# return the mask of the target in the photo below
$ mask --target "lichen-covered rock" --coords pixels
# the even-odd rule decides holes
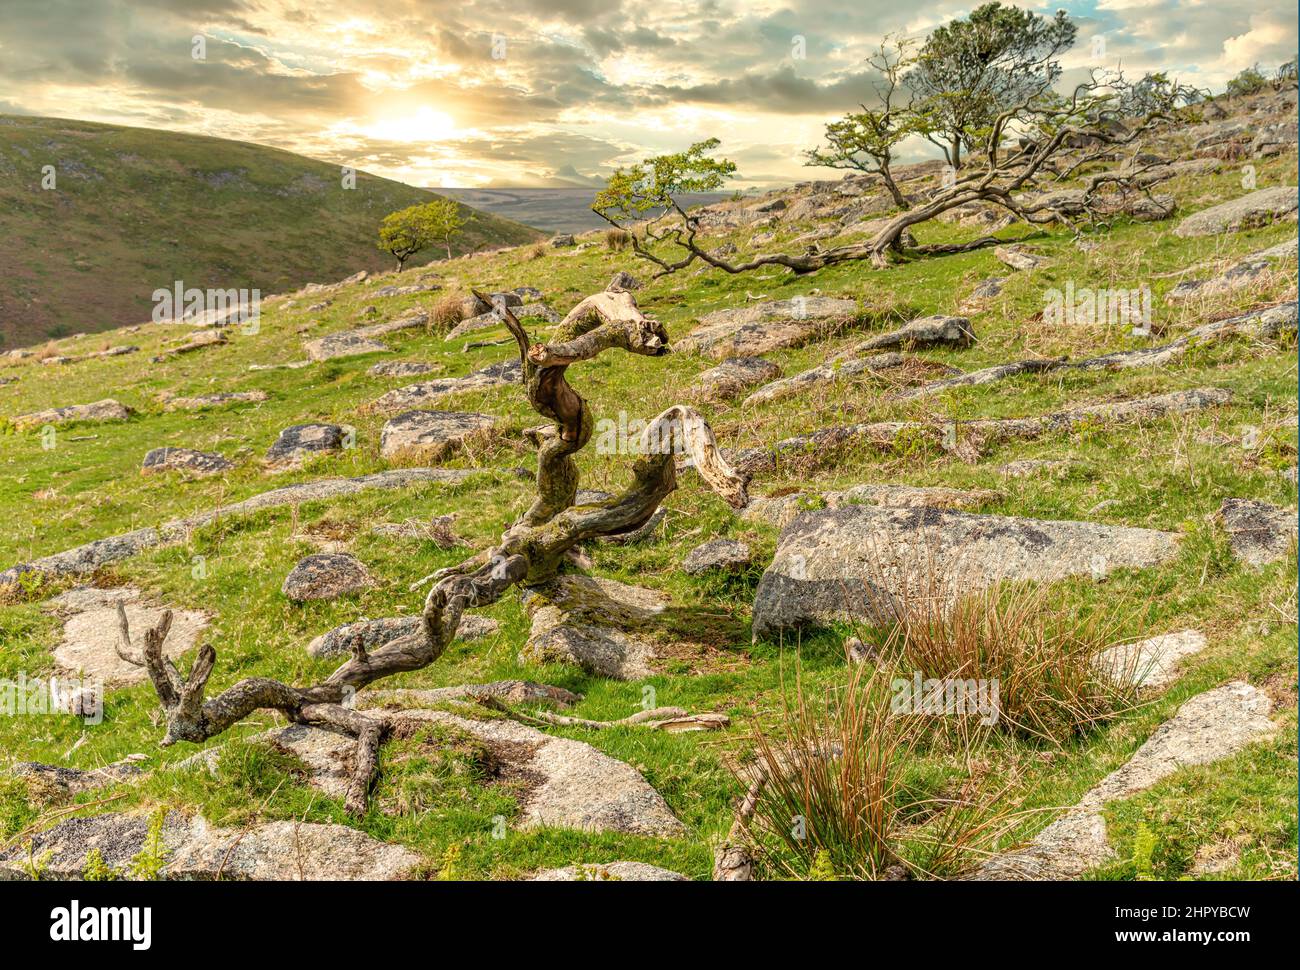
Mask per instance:
[[[1183,660],[1202,651],[1208,645],[1204,634],[1196,630],[1185,630],[1130,643],[1120,644],[1107,649],[1096,658],[1097,667],[1117,682],[1150,689],[1164,687],[1175,679]]]
[[[1260,190],[1190,215],[1181,221],[1174,231],[1175,235],[1185,238],[1211,235],[1227,232],[1236,232],[1267,224],[1279,218],[1294,218],[1297,211],[1298,199],[1297,186],[1279,186]]]
[[[654,635],[656,618],[669,603],[665,594],[597,577],[567,574],[544,586],[529,590],[523,603],[533,619],[529,637],[519,656],[522,662],[538,663],[557,662],[573,664],[598,675],[623,680],[636,679],[651,675],[657,650]]]
[[[1258,567],[1284,558],[1297,543],[1297,513],[1262,501],[1245,499],[1226,499],[1221,505],[1218,516],[1229,536],[1230,546],[1235,557],[1248,565]]]
[[[344,448],[347,432],[339,425],[310,423],[291,426],[281,431],[277,439],[265,455],[265,460],[272,465],[291,465],[313,455],[336,452]]]
[[[967,347],[976,339],[970,320],[959,316],[934,315],[910,321],[902,327],[890,332],[872,337],[855,346],[850,353],[854,355],[885,350],[912,349],[936,346]]]
[[[760,357],[736,357],[728,358],[718,365],[700,374],[695,383],[700,393],[707,398],[723,400],[736,396],[748,388],[779,378],[782,370],[777,364]]]
[[[1159,727],[1128,762],[1105,778],[1059,819],[1043,830],[1025,847],[988,859],[969,877],[978,880],[1075,880],[1091,869],[1117,859],[1108,841],[1105,819],[1101,811],[1107,802],[1127,798],[1151,787],[1184,766],[1207,764],[1229,757],[1276,729],[1269,716],[1271,705],[1267,695],[1247,683],[1238,681],[1193,697],[1180,708],[1174,718]]]
[[[169,396],[164,399],[164,409],[168,411],[184,410],[189,411],[197,411],[243,403],[259,403],[268,400],[267,392],[259,390],[238,392],[224,392],[207,395],[174,397]]]
[[[818,493],[798,492],[777,496],[755,497],[741,514],[745,520],[762,522],[783,529],[802,512],[822,508],[837,508],[848,505],[873,505],[896,508],[918,508],[963,509],[1002,499],[1001,493],[984,489],[962,490],[945,487],[915,486],[887,484],[858,484],[845,489]]]
[[[858,316],[856,301],[817,296],[799,296],[791,299],[762,301],[749,306],[715,311],[701,318],[699,327],[676,343],[677,350],[698,351],[719,360],[731,357],[756,356],[773,350],[796,346],[830,334],[851,325]]]
[[[306,557],[298,562],[286,577],[282,585],[281,593],[293,601],[330,600],[354,593],[373,585],[374,581],[362,563],[352,556],[344,553],[318,553]]]
[[[434,372],[441,365],[412,361],[382,361],[371,366],[367,372],[373,376],[384,377],[401,377],[418,376]]]
[[[380,412],[389,412],[416,408],[433,403],[444,396],[465,391],[477,391],[519,382],[522,371],[520,361],[516,358],[485,367],[461,378],[441,378],[396,389],[383,395],[371,405],[371,409]]]
[[[742,541],[727,539],[715,539],[702,544],[693,549],[682,562],[682,571],[689,575],[699,575],[711,572],[743,569],[752,563],[752,553],[748,544]]]
[[[835,384],[853,378],[875,374],[884,374],[918,361],[918,359],[897,353],[882,353],[869,356],[835,360],[788,377],[772,381],[748,396],[743,403],[747,407],[782,399],[822,386]],[[938,372],[945,372],[950,369],[940,367]]]
[[[1021,271],[1030,271],[1041,265],[1043,261],[1041,257],[1020,245],[996,246],[993,251],[994,255],[999,261],[1012,268]]]
[[[122,686],[145,682],[148,678],[145,670],[122,659],[118,653],[118,630],[117,601],[123,603],[133,640],[141,643],[144,631],[158,625],[165,608],[140,604],[138,591],[116,597],[107,594],[120,591],[96,591],[74,598],[56,600],[52,604],[66,619],[61,639],[53,651],[56,671],[112,686]],[[208,617],[202,612],[172,608],[172,625],[163,647],[164,656],[176,659],[193,647],[208,624]],[[105,593],[101,598],[92,593]]]
[[[508,704],[541,703],[550,706],[569,707],[581,700],[583,696],[559,687],[524,680],[513,679],[480,684],[471,684],[440,688],[424,689],[403,688],[368,690],[364,695],[366,702],[405,707],[435,707],[455,700],[492,698]]]
[[[124,782],[140,780],[144,775],[144,770],[138,762],[144,760],[144,755],[134,755],[122,761],[98,768],[86,770],[33,762],[18,762],[9,766],[7,770],[10,775],[30,779],[40,788],[66,794],[77,794]]]
[[[162,867],[157,877],[167,881],[227,880],[234,881],[305,881],[328,880],[372,881],[402,878],[421,862],[420,856],[402,846],[383,843],[347,826],[289,821],[263,823],[247,828],[220,829],[211,826],[201,817],[188,818],[177,812],[168,812],[160,832]],[[25,864],[29,858],[41,859],[41,879],[76,880],[84,878],[90,852],[98,850],[103,864],[116,871],[120,879],[140,878],[133,866],[149,844],[150,816],[141,814],[112,813],[69,819],[31,837],[28,842],[0,852],[0,880],[32,878]]]
[[[458,448],[470,438],[484,434],[495,426],[497,420],[489,415],[471,412],[433,411],[416,410],[402,414],[386,422],[382,429],[380,451],[383,457],[389,460],[400,457],[415,460],[439,460]]]
[[[642,285],[634,276],[626,271],[620,270],[614,274],[606,288],[606,291],[614,292],[639,290]]]
[[[388,347],[369,336],[364,335],[359,331],[344,331],[305,342],[303,348],[309,360],[322,361],[388,351]]]
[[[931,588],[937,582],[946,595],[952,596],[1005,580],[1049,581],[1080,574],[1102,579],[1115,568],[1144,568],[1172,558],[1178,551],[1173,533],[1072,521],[1054,521],[975,514],[929,508],[901,509],[847,504],[838,508],[804,512],[783,529],[773,562],[759,582],[753,612],[753,632],[760,637],[790,628],[848,618],[876,619],[889,598]]]
[[[234,464],[220,454],[199,451],[190,449],[170,447],[162,447],[149,450],[142,462],[142,473],[151,473],[170,470],[179,470],[199,476],[209,476],[223,473],[234,468]]]
[[[21,430],[48,425],[56,425],[74,422],[102,422],[128,419],[132,413],[130,409],[113,399],[105,399],[94,403],[53,408],[16,416],[11,421],[15,428]]]
[[[566,881],[575,882],[598,881],[690,881],[687,877],[675,872],[645,863],[626,861],[619,861],[605,864],[583,864],[542,871],[531,877],[530,881]]]
[[[421,620],[420,616],[408,616],[356,621],[336,628],[313,639],[307,646],[307,652],[314,657],[327,657],[349,653],[356,644],[371,650],[383,645],[398,637],[417,632]],[[475,614],[467,613],[462,616],[455,638],[462,640],[474,640],[494,633],[500,628],[496,620]]]

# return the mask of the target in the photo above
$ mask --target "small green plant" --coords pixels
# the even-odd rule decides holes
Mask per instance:
[[[463,878],[460,873],[460,861],[463,849],[462,844],[454,843],[447,846],[442,855],[437,875],[438,881],[459,881]]]
[[[1131,861],[1133,867],[1134,877],[1137,881],[1151,881],[1155,879],[1153,860],[1156,848],[1156,839],[1154,834],[1145,823],[1140,823],[1135,833]]]
[[[160,807],[151,815],[144,843],[140,851],[131,859],[127,870],[131,878],[142,881],[157,881],[165,864],[166,856],[162,833],[166,819],[166,809]]]
[[[100,849],[94,848],[87,854],[81,877],[87,882],[116,881],[121,877],[119,871],[108,865],[104,859]]]

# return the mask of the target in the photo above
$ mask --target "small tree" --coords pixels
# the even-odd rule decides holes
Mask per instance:
[[[1050,19],[993,1],[977,8],[965,19],[958,19],[936,29],[926,40],[913,67],[902,79],[933,115],[933,127],[925,136],[944,152],[945,158],[955,170],[961,167],[963,155],[978,146],[1001,113],[1039,94],[1046,93],[1060,77],[1061,69],[1056,57],[1074,44],[1077,29],[1063,10]]]
[[[1243,70],[1228,82],[1226,92],[1229,96],[1248,95],[1257,93],[1265,88],[1269,83],[1261,71],[1258,64]]]
[[[805,152],[806,164],[841,169],[854,169],[881,177],[894,202],[899,208],[906,209],[911,205],[893,179],[891,168],[896,147],[909,136],[926,133],[929,128],[924,113],[914,110],[913,105],[897,105],[902,74],[911,62],[912,42],[902,38],[886,37],[876,54],[866,60],[881,76],[874,86],[878,108],[869,108],[863,103],[861,112],[852,112],[825,126],[827,148],[818,147]]]
[[[447,258],[451,258],[450,240],[465,224],[457,203],[449,199],[439,198],[430,202],[416,205],[392,213],[385,217],[379,229],[378,248],[388,252],[398,260],[398,272],[402,271],[407,260],[435,241],[442,241],[446,244]]]

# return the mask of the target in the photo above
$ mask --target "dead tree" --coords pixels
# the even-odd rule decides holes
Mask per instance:
[[[1130,149],[1134,162],[1147,135],[1174,119],[1176,108],[1189,88],[1173,84],[1161,92],[1160,102],[1140,117],[1125,117],[1126,93],[1131,86],[1121,76],[1095,74],[1090,81],[1078,85],[1070,97],[1060,97],[1043,86],[999,114],[984,136],[982,153],[969,160],[959,174],[951,170],[948,178],[924,200],[890,218],[870,240],[823,249],[814,244],[800,254],[765,253],[737,263],[711,251],[698,240],[699,216],[689,213],[669,194],[660,195],[667,211],[630,232],[634,253],[659,267],[655,276],[667,275],[700,262],[735,275],[768,266],[783,266],[800,275],[845,262],[868,260],[878,269],[888,266],[891,253],[925,257],[961,253],[1007,241],[991,235],[960,243],[905,246],[908,230],[954,209],[978,203],[997,205],[1027,224],[1072,224],[1114,213],[1114,194],[1140,195],[1151,201],[1150,188],[1154,181],[1137,179],[1159,164],[1132,165],[1089,179],[1081,197],[1066,210],[1025,192],[1042,192],[1042,183],[1068,181],[1084,168]],[[636,206],[594,206],[594,212],[618,227],[618,211],[634,211]],[[676,248],[676,258],[664,257],[660,252]]]
[[[690,407],[674,405],[655,418],[643,433],[630,484],[622,494],[595,504],[575,505],[579,475],[574,457],[589,441],[595,425],[589,406],[567,381],[566,369],[612,349],[653,357],[669,353],[668,337],[660,324],[642,313],[629,293],[600,293],[584,300],[559,324],[556,343],[534,343],[508,308],[498,308],[520,348],[525,392],[532,407],[550,423],[533,434],[538,443],[537,496],[529,509],[504,532],[499,543],[466,561],[432,574],[418,629],[370,651],[355,643],[351,657],[322,682],[302,688],[260,677],[244,678],[208,700],[204,693],[217,661],[212,645],[202,644],[187,677],[162,652],[172,616],[145,633],[142,649],[133,648],[124,612],[119,612],[121,657],[146,669],[166,715],[165,747],[180,741],[200,743],[226,730],[259,709],[277,710],[291,722],[331,730],[357,739],[355,766],[344,803],[349,813],[364,814],[387,725],[381,717],[357,711],[352,705],[356,692],[382,678],[423,668],[437,660],[452,641],[464,611],[491,605],[514,585],[535,586],[553,578],[575,545],[594,538],[631,532],[643,526],[677,485],[675,457],[683,453],[707,484],[736,509],[747,505],[746,479],[721,459],[712,431],[702,416]]]

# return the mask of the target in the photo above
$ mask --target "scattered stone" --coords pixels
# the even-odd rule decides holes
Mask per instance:
[[[32,573],[53,577],[91,573],[101,566],[130,557],[149,548],[184,540],[189,533],[217,521],[241,516],[265,509],[343,497],[373,489],[386,490],[427,483],[459,483],[471,475],[473,471],[456,469],[406,468],[351,478],[331,478],[273,489],[242,501],[151,527],[92,541],[65,551],[13,566],[0,573],[0,587],[19,582],[20,575]]]
[[[639,290],[642,285],[636,278],[626,271],[620,270],[614,274],[606,288],[606,291],[616,292],[633,291]]]
[[[549,242],[552,247],[557,248],[575,246],[575,240],[573,234],[561,233],[552,237]]]
[[[1075,880],[1088,871],[1117,859],[1108,841],[1105,821],[1101,811],[1107,802],[1130,797],[1149,788],[1186,766],[1209,764],[1233,755],[1276,729],[1269,716],[1271,703],[1265,694],[1247,683],[1236,681],[1187,700],[1172,719],[1159,727],[1127,763],[1106,777],[1062,817],[1047,827],[1023,848],[987,860],[969,877],[978,880]]]
[[[144,776],[144,771],[137,762],[144,759],[144,755],[130,756],[122,761],[95,769],[85,770],[32,762],[17,762],[8,768],[9,775],[27,778],[33,781],[41,788],[65,794],[77,794],[102,788],[123,782],[137,780]]]
[[[313,600],[331,600],[354,593],[374,585],[374,581],[362,563],[347,553],[318,553],[306,557],[298,562],[286,577],[280,590],[288,599],[298,602]]]
[[[1185,238],[1212,235],[1228,232],[1236,232],[1265,225],[1279,218],[1294,218],[1297,211],[1298,195],[1296,186],[1281,186],[1261,190],[1198,212],[1184,218],[1174,231],[1175,235]]]
[[[497,420],[492,416],[473,412],[427,411],[416,410],[402,414],[386,422],[382,429],[380,451],[383,458],[391,460],[400,457],[411,460],[440,460],[472,438],[483,435],[495,426]]]
[[[1177,537],[1172,533],[1083,522],[996,516],[926,508],[905,509],[850,505],[803,513],[783,529],[773,562],[759,582],[753,610],[753,627],[756,638],[784,629],[845,619],[880,619],[880,609],[894,597],[929,589],[937,583],[950,598],[1006,580],[1052,581],[1075,575],[1091,575],[1100,580],[1117,568],[1145,568],[1172,558],[1177,552]]]
[[[853,355],[884,350],[909,349],[938,346],[965,348],[975,341],[975,334],[968,318],[942,315],[935,315],[913,320],[897,330],[873,337],[855,346],[849,353]]]
[[[1045,459],[1020,459],[998,466],[997,471],[1005,477],[1014,478],[1021,478],[1030,477],[1041,472],[1049,472],[1067,469],[1075,463],[1069,460]]]
[[[422,617],[410,616],[357,621],[336,628],[313,639],[306,648],[309,655],[319,658],[347,654],[358,644],[370,652],[398,637],[418,632]],[[456,639],[467,641],[478,639],[496,633],[500,627],[496,620],[467,612],[462,617],[457,629]]]
[[[491,698],[507,704],[540,703],[555,707],[569,707],[581,700],[582,696],[562,688],[530,681],[511,679],[476,685],[466,685],[429,689],[388,689],[367,691],[364,696],[367,701],[382,704],[395,704],[401,707],[434,707],[454,701]]]
[[[1116,681],[1124,682],[1142,688],[1155,688],[1164,687],[1176,679],[1181,661],[1202,651],[1208,643],[1204,634],[1196,630],[1185,630],[1148,639],[1139,642],[1122,644],[1109,648],[1097,657],[1096,666]]]
[[[676,344],[679,350],[700,352],[719,360],[731,357],[756,356],[774,350],[798,346],[852,325],[859,314],[856,301],[817,296],[806,296],[783,300],[768,300],[744,307],[714,311],[701,318],[699,327]]]
[[[542,319],[548,323],[557,323],[562,319],[561,315],[544,303],[538,302],[532,302],[521,305],[514,310],[515,316],[521,320],[532,318]]]
[[[204,452],[184,448],[162,447],[150,450],[144,457],[142,465],[142,473],[148,473],[171,470],[180,470],[199,476],[207,476],[220,474],[231,470],[236,466],[220,454]]]
[[[962,490],[944,487],[925,487],[885,484],[859,484],[846,489],[821,493],[797,492],[781,496],[753,498],[741,515],[745,521],[764,522],[781,530],[803,512],[815,509],[867,504],[895,508],[921,508],[964,509],[1002,499],[1001,493],[989,490]]]
[[[722,363],[700,374],[696,381],[696,386],[702,395],[708,398],[722,400],[737,396],[746,389],[781,377],[781,367],[761,357],[735,357],[725,359]]]
[[[752,563],[752,555],[749,545],[742,541],[726,539],[714,539],[694,548],[685,558],[682,563],[682,571],[689,575],[699,575],[716,571],[729,571],[743,569]]]
[[[119,592],[114,590],[80,591],[80,595],[59,597],[51,603],[66,618],[60,641],[52,651],[57,672],[110,686],[124,686],[148,681],[147,671],[124,660],[118,655],[119,633],[117,602],[123,603],[133,643],[142,643],[144,632],[160,623],[165,608],[138,603],[139,590],[130,589]],[[176,659],[196,645],[209,620],[202,612],[172,608],[172,625],[162,650],[165,656]]]
[[[372,365],[367,372],[373,376],[386,377],[403,377],[418,376],[430,373],[440,369],[440,365],[410,361],[384,361]]]
[[[483,390],[520,382],[522,369],[518,358],[485,367],[461,378],[441,378],[396,389],[385,394],[370,405],[371,410],[382,412],[405,410],[430,404],[447,395],[469,391]]]
[[[346,435],[344,428],[336,425],[312,423],[292,426],[281,431],[276,441],[265,455],[265,460],[272,465],[288,465],[295,464],[313,455],[340,451],[344,446]]]
[[[1257,567],[1283,559],[1295,548],[1297,540],[1297,513],[1262,501],[1232,498],[1224,500],[1217,514],[1228,534],[1232,553],[1241,562]]]
[[[1043,261],[1041,257],[1020,246],[997,246],[993,251],[995,257],[1001,262],[1015,270],[1028,272],[1039,267]]]
[[[527,590],[523,603],[532,619],[530,634],[519,656],[522,663],[562,662],[576,665],[590,673],[619,680],[632,680],[652,675],[657,649],[653,634],[657,628],[656,618],[664,611],[669,600],[664,594],[602,578],[582,575],[563,575],[548,585]]]
[[[363,336],[357,331],[346,331],[305,342],[302,347],[310,360],[316,362],[345,357],[358,356],[366,354],[388,352],[388,346],[371,338]]]
[[[1234,264],[1219,275],[1208,279],[1183,280],[1166,297],[1167,301],[1174,302],[1210,297],[1266,282],[1281,269],[1275,262],[1284,259],[1295,260],[1297,255],[1297,240],[1291,241],[1254,254]]]
[[[850,378],[866,375],[881,374],[918,364],[919,358],[891,352],[862,357],[835,360],[792,376],[771,382],[748,396],[742,404],[747,407],[787,398],[821,385],[832,385]]]
[[[421,862],[419,855],[401,846],[383,843],[348,826],[290,821],[262,823],[249,828],[215,829],[199,816],[189,819],[175,811],[166,814],[161,832],[161,848],[164,861],[159,877],[166,881],[306,881],[329,880],[370,881],[400,879]],[[68,819],[0,853],[0,879],[29,879],[28,859],[41,858],[40,879],[83,880],[89,853],[98,849],[104,864],[119,872],[119,878],[132,878],[132,862],[145,851],[149,839],[150,817],[142,814],[112,813]]]
[[[260,390],[241,392],[229,392],[189,397],[167,397],[163,402],[165,411],[196,411],[240,403],[259,403],[268,400],[267,392]]]
[[[53,408],[14,417],[11,422],[15,428],[21,430],[48,425],[56,425],[74,422],[102,422],[128,419],[132,413],[131,409],[112,399],[105,399],[94,403]]]
[[[686,877],[678,873],[640,862],[621,861],[603,864],[585,864],[541,871],[527,881],[567,881],[574,882],[597,881],[691,881]]]

